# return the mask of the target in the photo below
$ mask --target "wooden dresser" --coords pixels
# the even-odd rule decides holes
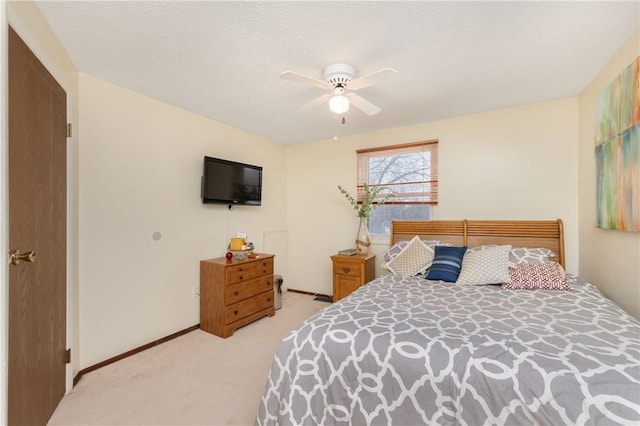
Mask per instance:
[[[224,338],[231,336],[236,329],[265,316],[275,316],[274,297],[274,255],[260,253],[257,259],[235,260],[229,261],[225,258],[217,258],[200,261],[200,329]]]
[[[358,254],[351,256],[336,255],[331,256],[333,267],[333,303],[347,296],[361,286],[375,278],[375,253],[363,254],[365,255]]]

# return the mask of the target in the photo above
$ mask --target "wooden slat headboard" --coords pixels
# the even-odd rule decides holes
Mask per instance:
[[[558,255],[553,259],[565,267],[565,259],[563,229],[562,219],[537,221],[521,220],[465,220],[401,221],[392,221],[391,236],[391,246],[399,241],[408,240],[417,235],[426,240],[436,240],[457,245],[465,245],[469,247],[492,244],[507,244],[517,247],[548,248]]]

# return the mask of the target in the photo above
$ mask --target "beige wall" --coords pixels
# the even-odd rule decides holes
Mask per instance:
[[[68,121],[76,124],[78,120],[78,77],[76,69],[66,52],[62,47],[38,8],[33,2],[11,2],[6,3],[7,18],[8,22],[63,88],[67,94],[67,115]],[[67,299],[68,313],[67,346],[73,348],[72,353],[71,371],[67,378],[67,387],[71,388],[71,378],[79,370],[78,343],[77,317],[78,311],[78,280],[77,257],[78,242],[77,219],[78,205],[77,182],[77,168],[78,137],[76,133],[68,142],[67,156],[68,160],[68,234],[67,238],[68,260],[67,269],[68,283],[68,295]],[[2,289],[6,288],[5,277],[3,273]],[[6,35],[7,28],[3,26],[2,31]],[[3,61],[7,58],[3,49]],[[5,211],[4,197],[2,211]],[[1,179],[4,185],[7,179]],[[2,126],[3,133],[7,127]],[[3,238],[8,234],[2,232]],[[6,73],[2,72],[3,80]],[[5,141],[3,138],[3,153]],[[3,102],[7,101],[3,95]],[[6,310],[2,309],[3,314]]]
[[[199,288],[199,260],[225,255],[228,238],[239,231],[247,233],[259,250],[275,252],[277,271],[287,256],[279,247],[265,247],[265,233],[285,229],[285,150],[283,146],[210,120],[84,74],[80,74],[80,221],[80,365],[86,367],[141,345],[199,323],[199,299],[193,296],[193,289]],[[263,206],[236,206],[231,210],[222,205],[203,205],[199,196],[204,155],[263,166]],[[163,237],[156,241],[152,237],[156,231]]]
[[[357,226],[357,219],[351,207],[337,189],[338,184],[354,190],[356,179],[356,149],[432,139],[439,139],[439,180],[440,196],[435,219],[562,219],[565,224],[567,271],[576,273],[578,268],[577,123],[577,98],[562,100],[491,112],[342,138],[336,141],[323,141],[289,146],[287,150],[287,189],[290,200],[287,211],[290,240],[288,287],[332,295],[331,265],[328,257],[339,249],[352,246]],[[388,237],[383,237],[373,248],[379,255],[388,245]],[[381,256],[377,256],[378,274]]]
[[[635,317],[640,319],[640,233],[597,229],[596,224],[596,216],[595,134],[594,130],[595,104],[597,98],[604,88],[632,62],[640,53],[640,32],[636,32],[623,47],[600,72],[579,97],[579,188],[580,210],[579,222],[580,240],[580,257],[579,272],[581,276],[597,285],[603,293]]]

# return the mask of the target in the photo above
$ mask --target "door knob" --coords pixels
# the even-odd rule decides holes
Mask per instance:
[[[18,265],[22,261],[31,263],[35,262],[36,255],[35,251],[30,251],[22,253],[17,250],[13,250],[9,252],[10,257],[9,258],[9,263],[13,265]]]

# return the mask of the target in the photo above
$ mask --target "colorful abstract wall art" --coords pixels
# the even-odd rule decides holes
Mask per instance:
[[[640,232],[640,57],[638,57],[602,92],[596,102],[596,125],[595,134],[597,226],[600,228]]]

